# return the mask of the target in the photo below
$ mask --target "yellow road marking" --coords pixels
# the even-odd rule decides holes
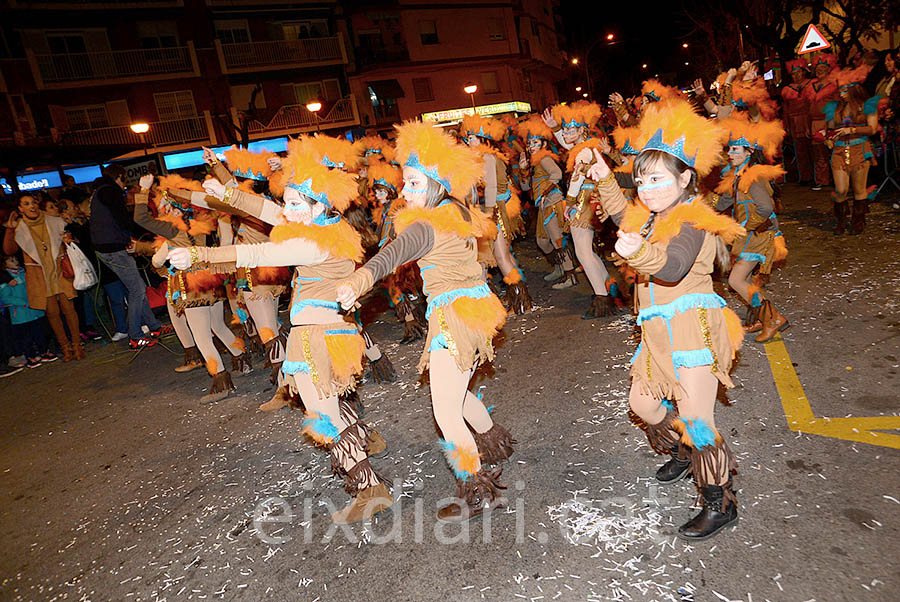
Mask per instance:
[[[792,431],[809,433],[829,437],[900,449],[900,435],[875,431],[900,429],[900,417],[890,416],[862,417],[842,417],[838,418],[816,417],[793,366],[783,339],[779,336],[765,344],[766,353],[789,427]]]

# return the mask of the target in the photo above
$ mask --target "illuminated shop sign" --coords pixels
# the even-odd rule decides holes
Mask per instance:
[[[531,112],[531,104],[519,101],[511,101],[509,102],[486,105],[456,109],[426,113],[422,114],[422,120],[425,122],[438,122],[459,121],[466,115],[472,115],[473,111],[480,115],[493,115],[513,112],[522,113],[527,113]]]
[[[57,171],[45,171],[17,175],[18,189],[23,192],[49,188],[56,188],[62,186],[60,175]],[[80,167],[68,168],[64,169],[65,175],[71,175],[77,184],[91,183],[102,174],[98,165]],[[0,181],[0,183],[5,193],[12,194],[12,189],[5,179]]]
[[[204,164],[202,148],[199,150],[185,151],[166,154],[164,158],[166,169],[170,171],[182,169],[190,167],[199,166]],[[287,150],[287,137],[276,138],[251,142],[248,147],[250,151],[259,152],[266,151],[274,153],[282,152]],[[220,160],[224,160],[224,151],[230,149],[230,145],[211,147]]]

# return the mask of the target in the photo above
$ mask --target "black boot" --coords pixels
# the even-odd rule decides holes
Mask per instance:
[[[703,502],[703,510],[678,529],[678,537],[690,541],[702,541],[710,538],[724,528],[737,522],[738,516],[735,497],[730,485],[721,486],[711,485],[700,488]]]
[[[863,232],[866,224],[865,218],[868,208],[868,199],[856,199],[853,203],[850,227],[850,235],[858,235]]]
[[[848,214],[848,206],[846,201],[842,202],[834,202],[834,213],[836,220],[836,225],[833,234],[836,235],[841,235],[845,233],[846,229]]]
[[[691,462],[690,455],[686,460],[679,457],[680,444],[673,449],[671,459],[661,466],[656,473],[656,478],[659,483],[664,484],[670,484],[681,480],[690,473]]]

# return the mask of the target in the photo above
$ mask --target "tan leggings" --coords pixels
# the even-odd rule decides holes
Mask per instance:
[[[278,299],[269,295],[263,296],[258,296],[253,300],[254,294],[248,291],[241,291],[241,298],[256,326],[260,336],[262,343],[266,343],[273,338],[278,335],[279,329],[277,318],[277,309]]]
[[[556,217],[546,224],[545,229],[551,238],[536,237],[536,242],[541,251],[548,255],[554,250],[562,247],[563,234]],[[566,255],[562,265],[563,269],[567,271],[574,269],[573,263],[570,257]]]
[[[758,261],[739,260],[734,263],[728,279],[729,286],[738,293],[745,303],[749,305],[751,301],[751,297],[749,289],[751,282],[751,276],[753,271],[758,264]]]
[[[869,169],[869,164],[867,161],[863,168],[850,172],[839,170],[832,170],[834,179],[836,202],[843,202],[852,184],[853,195],[855,200],[867,199],[867,176]]]
[[[59,345],[63,348],[70,343],[63,322],[62,316],[64,316],[67,325],[72,338],[71,339],[72,344],[80,342],[80,330],[78,317],[74,305],[71,300],[67,298],[65,294],[59,294],[47,297],[45,312],[49,323]]]
[[[595,295],[607,296],[606,284],[609,274],[599,256],[593,250],[594,229],[590,228],[584,228],[572,226],[571,231],[576,255],[591,285]]]
[[[708,366],[699,366],[691,368],[677,368],[679,381],[684,390],[684,396],[677,404],[678,415],[686,419],[693,420],[702,419],[711,429],[715,429],[714,412],[718,387],[718,380]],[[629,394],[629,403],[633,412],[649,425],[659,424],[666,417],[667,409],[660,401],[641,391],[639,386],[633,382]],[[705,474],[708,483],[722,485],[729,481],[730,476],[726,470],[725,474]],[[724,456],[724,450],[719,452]]]
[[[310,375],[305,373],[296,373],[293,377],[296,386],[307,414],[313,413],[328,417],[339,433],[344,432],[350,425],[342,419],[338,396],[334,395],[322,398],[316,388]],[[343,469],[348,471],[360,462],[368,458],[365,448],[352,447],[347,450],[347,455],[339,460]],[[363,488],[379,484],[373,472],[359,487]]]
[[[183,348],[195,347],[195,343],[185,314],[178,315],[177,311],[171,303],[171,301],[167,300],[167,311],[176,334]]]
[[[467,423],[479,434],[487,432],[494,424],[482,401],[467,389],[474,370],[461,371],[447,348],[430,352],[430,387],[434,417],[445,440],[454,444],[457,448],[476,451],[477,445]],[[479,460],[476,470],[481,468]]]
[[[189,308],[185,310],[185,315],[197,348],[203,357],[210,375],[214,375],[226,370],[221,357],[213,341],[213,333],[226,346],[234,357],[240,356],[243,352],[243,346],[224,322],[224,303],[220,301],[211,306]]]

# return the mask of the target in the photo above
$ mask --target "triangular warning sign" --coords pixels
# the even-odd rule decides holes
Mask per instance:
[[[803,54],[826,49],[831,47],[831,45],[812,23],[810,24],[805,34],[798,50],[798,54]]]

